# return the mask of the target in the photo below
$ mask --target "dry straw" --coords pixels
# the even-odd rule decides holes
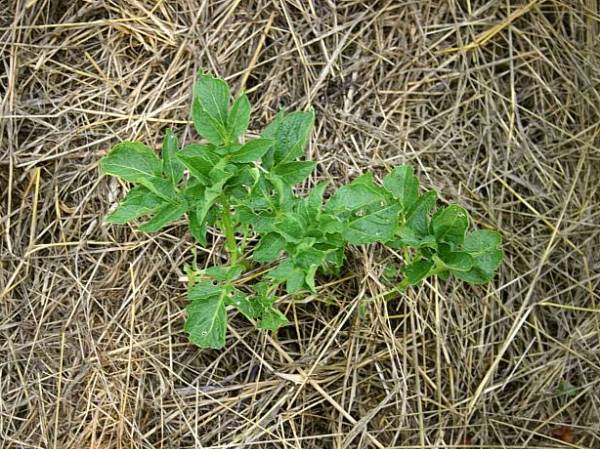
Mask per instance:
[[[600,447],[600,174],[599,13],[596,1],[459,2],[265,1],[171,1],[67,2],[4,0],[0,14],[0,448],[263,448]],[[280,106],[315,108],[317,123],[307,155],[318,162],[318,177],[339,184],[368,169],[379,173],[402,162],[414,164],[424,184],[470,210],[478,226],[501,228],[505,242],[505,264],[495,282],[484,288],[431,282],[397,300],[385,301],[384,269],[395,256],[377,246],[353,253],[344,278],[322,282],[319,292],[303,301],[283,304],[294,324],[272,336],[258,331],[243,319],[232,318],[227,349],[207,352],[188,344],[181,330],[185,303],[181,267],[190,258],[191,240],[178,225],[152,237],[125,227],[106,227],[100,220],[126,187],[98,175],[97,160],[120,138],[160,143],[163,129],[172,125],[186,142],[195,137],[187,114],[194,74],[201,67],[225,77],[236,89],[248,89],[257,119],[250,129],[259,130]],[[208,263],[222,256],[222,236],[213,235],[215,246],[199,256]]]

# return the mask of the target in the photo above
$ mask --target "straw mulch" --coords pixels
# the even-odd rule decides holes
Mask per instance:
[[[0,12],[0,448],[438,448],[474,447],[497,448],[600,447],[600,80],[599,11],[595,0],[501,1],[311,1],[289,0],[227,1],[96,1],[2,0]],[[293,324],[271,336],[232,313],[226,350],[201,350],[188,343],[182,330],[186,300],[182,268],[191,258],[192,241],[182,223],[151,236],[129,227],[103,225],[102,218],[128,187],[99,175],[98,160],[118,140],[139,139],[156,147],[166,126],[172,126],[185,143],[197,138],[189,120],[191,86],[200,67],[224,76],[236,90],[247,89],[254,108],[252,134],[260,130],[280,107],[316,109],[317,124],[306,153],[320,163],[312,183],[324,178],[340,184],[370,169],[379,175],[398,163],[413,163],[425,187],[439,189],[443,201],[458,202],[470,211],[477,226],[500,228],[505,240],[505,262],[493,283],[479,288],[433,280],[390,302],[380,296],[390,287],[382,273],[396,258],[380,246],[352,251],[342,279],[321,279],[319,294],[280,303]],[[218,260],[223,240],[213,234],[214,247],[198,254],[201,263]]]

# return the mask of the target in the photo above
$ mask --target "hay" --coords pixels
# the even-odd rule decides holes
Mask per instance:
[[[600,447],[600,176],[599,11],[594,0],[509,2],[211,1],[85,1],[11,0],[0,6],[0,448],[193,448],[276,447],[286,448],[447,447]],[[478,226],[500,227],[505,239],[506,261],[493,285],[475,288],[432,281],[391,302],[381,297],[390,287],[381,274],[396,256],[380,247],[352,252],[343,282],[323,278],[318,295],[281,304],[294,324],[272,336],[254,329],[246,320],[232,316],[226,350],[205,352],[188,344],[182,331],[185,304],[182,265],[190,259],[192,242],[181,225],[151,237],[128,227],[102,225],[102,217],[125,189],[117,181],[99,177],[97,161],[120,138],[159,144],[164,127],[173,126],[186,143],[196,137],[188,119],[191,86],[198,68],[207,68],[228,79],[238,91],[245,85],[255,109],[251,130],[259,130],[280,106],[316,108],[317,125],[307,154],[319,161],[317,177],[339,183],[369,169],[379,173],[402,161],[414,164],[425,186],[439,189],[444,200],[459,202],[471,211]],[[221,256],[221,239],[214,235],[215,247],[201,256],[207,263]]]

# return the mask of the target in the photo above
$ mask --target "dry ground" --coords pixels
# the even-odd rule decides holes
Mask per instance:
[[[600,177],[599,10],[595,0],[501,1],[367,1],[299,0],[219,1],[90,0],[84,1],[2,0],[0,16],[0,448],[381,448],[454,447],[518,448],[563,447],[600,448]],[[345,280],[322,287],[316,296],[282,304],[294,324],[272,336],[254,329],[248,322],[232,314],[227,349],[220,351],[201,350],[188,344],[182,331],[185,303],[182,265],[190,260],[192,241],[180,224],[151,236],[129,227],[103,225],[102,218],[126,187],[98,175],[98,159],[121,138],[159,144],[163,128],[173,125],[185,142],[196,137],[189,120],[190,89],[198,68],[210,69],[249,92],[255,113],[251,128],[258,131],[280,106],[316,108],[317,125],[307,152],[318,161],[318,177],[340,183],[366,170],[381,171],[401,162],[414,164],[425,186],[439,189],[444,200],[458,202],[470,210],[478,225],[498,227],[504,235],[506,260],[493,284],[480,288],[432,282],[386,304],[381,273],[394,256],[379,246],[351,253]],[[212,258],[219,255],[221,240],[216,236]]]

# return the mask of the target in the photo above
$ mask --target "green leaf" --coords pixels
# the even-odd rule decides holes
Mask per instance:
[[[218,349],[223,347],[225,343],[225,339],[227,323],[227,317],[225,307],[225,292],[221,289],[214,291],[215,289],[207,288],[204,284],[197,284],[190,289],[188,293],[188,298],[191,302],[186,308],[187,314],[187,318],[184,329],[189,334],[189,338],[191,342],[203,348],[211,348]]]
[[[177,156],[182,155],[188,157],[202,157],[207,158],[212,161],[216,164],[222,157],[216,152],[217,148],[215,145],[209,144],[202,144],[192,143],[185,146],[181,151],[177,152]]]
[[[339,276],[339,272],[344,263],[345,259],[345,255],[344,248],[340,247],[327,253],[326,258],[321,268],[326,272],[332,272]]]
[[[274,167],[272,173],[280,177],[286,184],[291,185],[297,184],[305,180],[313,171],[316,165],[316,163],[312,161],[293,161],[295,162],[281,163]]]
[[[118,208],[105,218],[106,223],[119,224],[123,224],[144,215],[152,213],[158,209],[165,203],[162,199],[144,187],[140,186],[136,186],[128,192],[126,196],[119,205]]]
[[[188,212],[189,222],[189,228],[190,232],[195,239],[199,243],[203,246],[207,245],[206,235],[207,229],[207,224],[206,220],[200,221],[198,215],[198,211],[199,210],[195,209]]]
[[[322,234],[339,234],[343,233],[346,228],[346,223],[342,221],[336,215],[328,213],[322,213],[318,218],[317,222],[318,228]]]
[[[152,178],[141,178],[138,182],[152,192],[158,196],[172,203],[178,203],[182,202],[182,199],[171,182],[165,179],[158,177]]]
[[[205,190],[204,194],[204,198],[202,202],[198,207],[197,214],[197,218],[200,223],[204,222],[214,204],[221,195],[224,182],[219,182],[210,187]]]
[[[408,247],[421,248],[428,247],[433,249],[437,248],[437,243],[433,235],[418,235],[415,230],[407,226],[401,226],[397,232],[399,239],[385,243],[398,247]]]
[[[159,178],[161,174],[161,165],[160,161],[151,149],[138,142],[125,141],[114,146],[110,152],[102,158],[100,165],[101,171],[105,174],[119,177],[129,182],[138,183],[143,179],[150,179]]]
[[[323,197],[326,189],[329,183],[326,181],[321,181],[312,189],[306,198],[306,204],[308,211],[311,215],[316,215],[320,210],[323,203]]]
[[[272,141],[276,140],[277,133],[286,115],[285,110],[280,110],[275,116],[271,123],[267,125],[261,134],[261,137],[265,138]]]
[[[280,127],[286,114],[282,109],[275,116],[271,123],[265,128],[261,134],[261,137],[273,141],[275,141],[279,127]],[[274,151],[273,146],[263,157],[261,161],[262,165],[265,169],[269,170],[273,167],[274,163]]]
[[[400,209],[399,205],[392,205],[382,209],[369,212],[364,215],[350,221],[343,233],[344,238],[351,244],[357,245],[378,242],[384,242],[392,239],[396,228]]]
[[[263,236],[253,251],[253,259],[262,263],[270,262],[278,259],[285,246],[285,240],[279,235],[274,233],[270,233]]]
[[[286,325],[289,323],[285,315],[277,309],[272,306],[266,308],[262,311],[262,315],[257,325],[261,329],[275,331],[281,327]]]
[[[236,175],[241,167],[231,163],[228,163],[226,159],[222,159],[224,160],[219,161],[215,167],[210,171],[209,176],[210,181],[213,185],[218,184],[222,186],[230,179]]]
[[[192,117],[195,128],[199,135],[206,139],[210,143],[218,146],[224,144],[227,137],[224,124],[218,122],[203,109],[199,100],[194,99],[192,105]]]
[[[271,270],[268,274],[271,278],[280,283],[286,282],[286,291],[291,294],[296,292],[303,288],[304,284],[305,275],[303,271],[295,266],[292,261],[288,259],[279,264],[278,266]]]
[[[426,259],[422,259],[411,263],[404,268],[404,273],[410,284],[413,285],[417,284],[423,280],[429,273],[434,264],[431,260]]]
[[[288,242],[298,242],[303,237],[306,226],[299,216],[291,214],[286,214],[283,219],[279,221],[274,225],[273,230],[278,233]]]
[[[268,150],[272,146],[272,142],[269,140],[261,138],[257,138],[249,141],[239,149],[229,155],[229,160],[233,162],[242,163],[249,163],[260,159]]]
[[[353,211],[375,204],[381,205],[385,199],[382,190],[374,183],[372,173],[367,173],[358,177],[348,184],[339,188],[332,196],[327,203],[325,209],[332,212]]]
[[[228,186],[231,192],[230,203],[234,205],[240,202],[247,204],[249,203],[246,202],[259,197],[254,190],[261,178],[260,170],[257,167],[249,165],[242,166],[237,166],[237,172],[228,182]]]
[[[199,181],[190,180],[182,193],[188,204],[188,210],[189,228],[190,232],[197,242],[203,246],[207,245],[206,236],[208,222],[205,216],[199,217],[199,211],[203,210],[206,196],[205,195],[207,188]]]
[[[409,211],[412,206],[414,205],[418,198],[419,183],[418,179],[414,174],[413,167],[408,165],[400,165],[402,166],[395,167],[389,174],[384,177],[383,182],[384,187],[401,203],[404,212]]]
[[[296,211],[302,218],[302,219],[308,223],[310,228],[321,234],[325,233],[319,223],[321,221],[323,213],[322,208],[323,200],[323,196],[328,184],[327,182],[320,182],[312,189],[310,191],[307,196],[301,199],[297,202]]]
[[[204,194],[206,187],[203,183],[195,179],[191,179],[186,185],[182,192],[183,196],[190,205],[191,209],[199,204],[198,203],[202,202],[204,198]]]
[[[239,290],[233,288],[232,291],[226,300],[226,305],[232,305],[243,315],[250,320],[258,318],[259,314],[257,309],[247,295]]]
[[[433,233],[437,241],[458,244],[462,244],[469,225],[468,212],[463,208],[457,205],[450,205],[440,210],[434,214],[431,224]]]
[[[230,97],[230,92],[228,84],[223,80],[206,73],[198,73],[198,78],[194,88],[195,97],[200,100],[202,107],[216,120],[222,123],[226,123],[228,114],[228,105]]]
[[[242,94],[235,100],[227,118],[227,127],[231,140],[234,141],[246,132],[248,128],[250,116],[251,106],[246,94]]]
[[[433,256],[441,266],[453,272],[459,271],[464,272],[471,270],[473,266],[473,259],[471,255],[465,252],[451,250],[448,245],[441,245],[437,254]]]
[[[181,179],[184,171],[184,167],[180,161],[176,157],[176,153],[178,149],[178,143],[176,138],[171,129],[167,129],[165,135],[162,146],[162,171],[175,186]]]
[[[444,282],[448,280],[450,272],[446,270],[438,272],[437,273],[437,277]]]
[[[187,205],[183,204],[166,204],[156,211],[156,213],[151,220],[141,225],[139,229],[145,232],[156,232],[165,226],[178,220],[187,210]]]
[[[503,259],[503,253],[500,247],[502,240],[501,235],[497,232],[489,230],[476,230],[467,235],[464,242],[463,249],[470,254],[473,259],[473,266],[471,270],[464,272],[454,272],[454,275],[458,278],[472,284],[481,284],[489,282],[494,276]]]
[[[265,234],[273,231],[277,220],[273,213],[268,211],[256,211],[248,207],[242,206],[238,206],[236,210],[237,217],[242,224],[253,227],[254,231],[260,234]]]
[[[502,235],[496,231],[488,230],[475,230],[468,234],[463,245],[464,250],[475,256],[484,254],[491,251],[498,249],[502,243]]]
[[[210,298],[211,297],[218,296],[222,293],[223,287],[212,281],[204,281],[196,284],[188,290],[187,295],[189,301],[201,300]]]
[[[181,151],[177,153],[177,158],[181,161],[194,177],[201,181],[207,186],[210,182],[209,175],[211,171],[218,163],[221,159],[219,155],[215,154],[213,145],[208,145],[190,144]]]
[[[321,266],[325,261],[328,251],[314,248],[315,240],[310,241],[310,239],[305,239],[297,246],[297,250],[293,252],[295,265],[302,269],[307,270],[314,266]]]
[[[224,143],[228,143],[229,137],[227,131],[228,105],[230,96],[230,92],[227,83],[206,73],[200,73],[197,81],[194,87],[194,96],[192,108],[192,114],[195,127],[199,134],[215,145],[219,145]]]
[[[268,172],[264,174],[265,179],[271,184],[272,190],[275,194],[276,200],[276,204],[281,207],[283,207],[287,204],[294,201],[295,197],[293,193],[292,186],[288,184],[280,177],[272,172]]]
[[[228,267],[224,266],[213,266],[203,270],[203,274],[206,276],[216,280],[217,281],[225,281],[229,279],[228,272]]]
[[[311,265],[306,272],[305,277],[305,282],[308,288],[311,293],[316,293],[315,276],[317,271],[319,267],[318,265]]]
[[[278,114],[272,123],[263,133],[263,137],[273,140],[274,144],[273,148],[267,153],[263,159],[263,163],[267,169],[282,162],[289,162],[294,160],[304,154],[304,147],[307,141],[314,122],[314,111],[308,111],[306,112],[295,112],[286,115],[283,113]]]
[[[570,383],[570,382],[563,380],[561,380],[558,385],[557,390],[556,388],[556,393],[560,395],[566,395],[572,397],[576,396],[578,391],[577,387]]]
[[[406,221],[406,225],[411,228],[420,236],[424,236],[429,234],[429,214],[436,204],[437,195],[435,191],[430,191],[420,196],[416,203],[409,212]]]

